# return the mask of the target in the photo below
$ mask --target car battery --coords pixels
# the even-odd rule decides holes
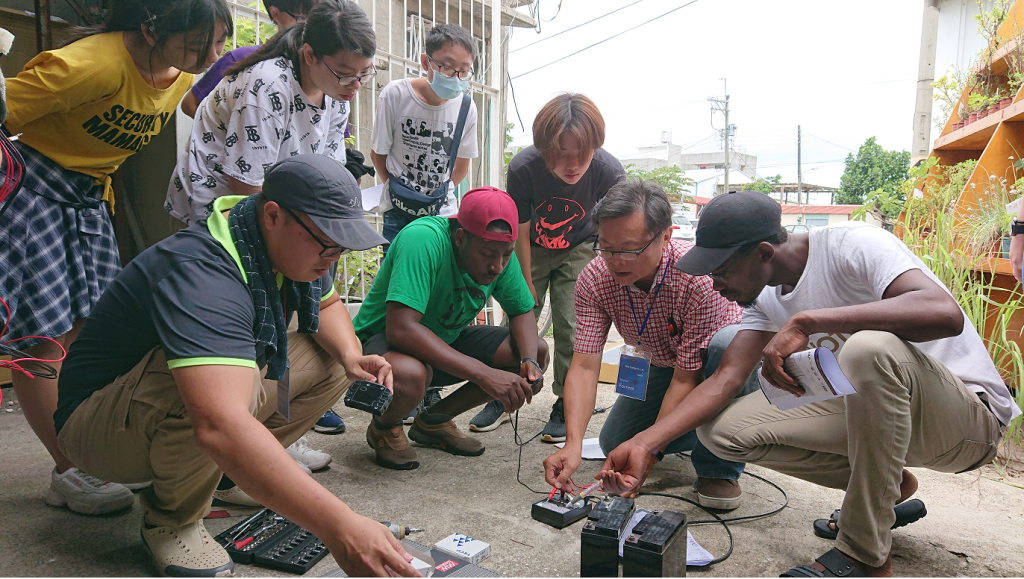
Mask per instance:
[[[687,552],[687,522],[686,515],[672,511],[655,512],[647,513],[640,522],[635,525],[623,544],[622,565],[622,577],[682,577],[686,576]]]
[[[631,519],[635,508],[633,499],[620,497],[608,497],[600,502],[594,507],[581,531],[581,550],[580,577],[617,577],[619,565],[619,540],[624,528]]]

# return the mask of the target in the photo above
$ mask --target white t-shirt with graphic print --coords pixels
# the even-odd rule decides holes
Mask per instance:
[[[794,315],[802,311],[864,304],[880,301],[885,291],[894,280],[906,271],[918,268],[941,287],[946,288],[922,261],[901,241],[888,231],[860,222],[849,222],[810,230],[807,263],[797,284],[790,293],[783,295],[780,287],[765,287],[753,306],[746,309],[739,325],[741,329],[777,332]],[[989,403],[994,414],[1005,425],[1021,413],[994,365],[978,333],[965,314],[963,332],[958,336],[913,344],[941,362],[969,388]],[[825,347],[837,354],[850,335],[834,332],[811,335],[809,341],[811,347]]]
[[[387,169],[390,174],[415,191],[426,194],[436,189],[449,177],[447,169],[454,133],[463,99],[462,94],[438,106],[429,105],[417,96],[409,79],[399,79],[389,83],[379,94],[376,118],[371,135],[372,151],[387,156]],[[461,159],[477,158],[479,154],[476,134],[477,114],[475,103],[471,101],[457,155]],[[445,203],[439,212],[439,216],[451,216],[457,213],[458,207],[454,192],[457,184],[452,183]],[[393,208],[385,186],[378,209],[383,212]]]
[[[168,189],[164,209],[187,225],[207,216],[215,198],[230,194],[229,177],[253,186],[262,185],[265,171],[276,162],[303,153],[323,154],[345,164],[344,132],[349,118],[349,104],[324,96],[323,108],[314,105],[303,92],[288,58],[281,57],[260,62],[239,73],[225,77],[200,105],[187,147],[180,155]]]

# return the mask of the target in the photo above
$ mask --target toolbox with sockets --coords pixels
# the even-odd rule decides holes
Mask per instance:
[[[316,536],[292,522],[268,509],[264,509],[214,537],[227,551],[235,563],[250,564],[303,575],[328,553],[325,546]]]

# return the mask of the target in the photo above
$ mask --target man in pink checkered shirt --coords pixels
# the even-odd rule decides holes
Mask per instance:
[[[561,489],[580,465],[583,438],[594,407],[603,349],[612,323],[628,345],[635,347],[650,361],[649,379],[643,401],[620,395],[610,412],[600,434],[600,445],[606,454],[656,422],[680,404],[705,376],[713,373],[743,311],[714,291],[709,277],[692,276],[672,267],[694,244],[671,239],[672,210],[664,191],[653,181],[627,180],[613,187],[595,208],[594,218],[598,233],[596,250],[600,258],[591,261],[577,280],[575,302],[577,322],[573,358],[565,380],[566,445],[544,461],[547,482]],[[745,465],[720,459],[706,450],[691,430],[662,449],[662,454],[690,451],[698,478],[696,486],[699,502],[706,507],[727,510],[738,508],[742,494],[737,481]],[[757,387],[755,379],[750,379],[743,395]],[[635,495],[643,483],[643,479],[625,496]],[[661,458],[652,454],[647,471]]]

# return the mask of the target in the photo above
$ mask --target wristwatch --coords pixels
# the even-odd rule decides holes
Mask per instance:
[[[529,362],[533,364],[537,369],[543,372],[543,370],[539,364],[537,360],[531,357],[526,357],[521,359],[519,365],[522,366],[525,362]]]
[[[662,450],[659,450],[652,452],[652,454],[658,461],[662,461],[665,455],[663,451]]]
[[[1024,234],[1024,222],[1019,221],[1014,219],[1011,224],[1011,236],[1015,236],[1020,234]]]

